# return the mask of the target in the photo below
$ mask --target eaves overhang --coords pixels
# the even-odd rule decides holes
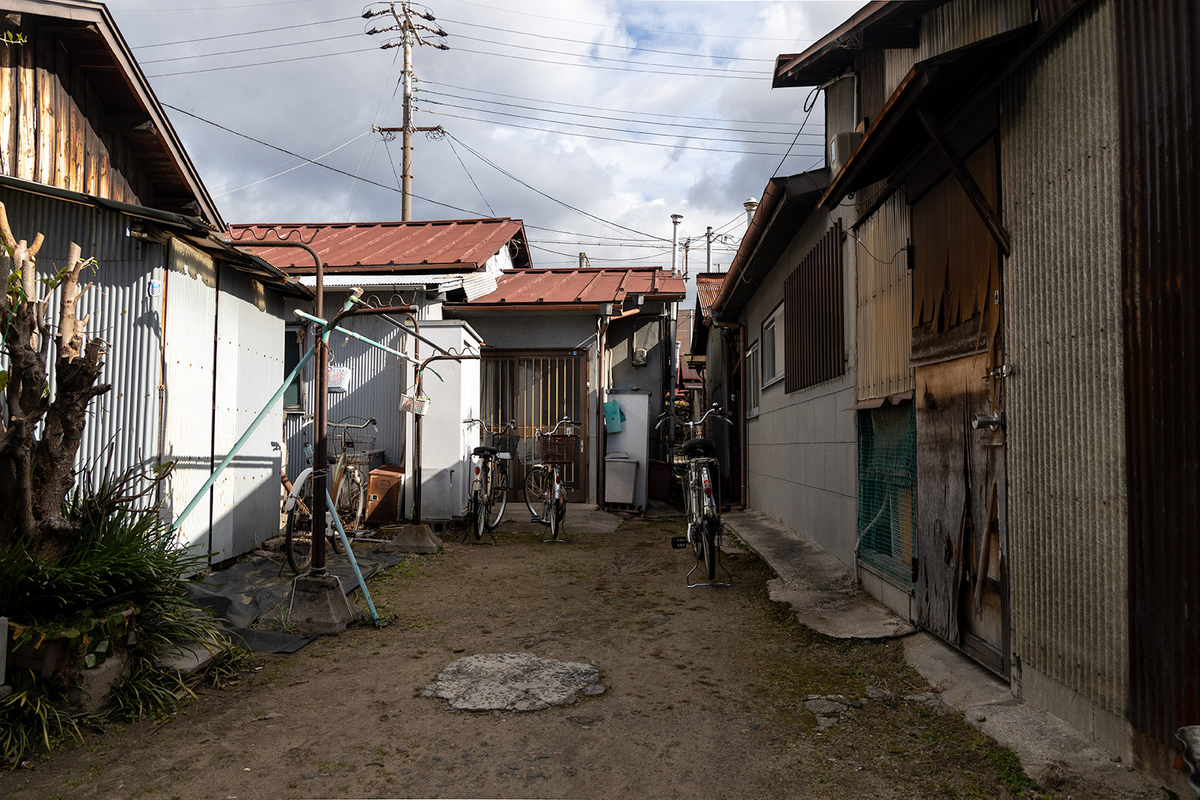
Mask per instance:
[[[830,172],[828,167],[787,177],[772,178],[767,185],[759,205],[735,256],[713,306],[713,317],[725,320],[736,317],[756,290],[763,277],[775,264],[801,228],[816,209],[829,184]]]
[[[840,172],[833,179],[820,202],[820,207],[827,209],[837,205],[849,193],[889,177],[897,168],[926,147],[931,139],[921,116],[942,121],[954,118],[960,108],[987,94],[992,83],[989,79],[1005,70],[1024,44],[1032,40],[1035,30],[1033,25],[1013,30],[917,63],[902,80]]]
[[[914,48],[919,44],[920,20],[925,13],[943,5],[950,0],[877,0],[866,5],[842,24],[799,54],[783,54],[777,57],[772,82],[772,88],[818,86],[843,74],[863,51],[874,49]]]

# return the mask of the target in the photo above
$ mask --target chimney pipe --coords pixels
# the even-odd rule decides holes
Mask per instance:
[[[673,225],[672,236],[672,256],[671,269],[672,275],[678,275],[678,235],[679,225],[683,217],[679,214],[671,214],[671,220]]]
[[[751,224],[756,210],[759,205],[759,202],[753,198],[749,198],[743,203],[747,216],[747,227]]]

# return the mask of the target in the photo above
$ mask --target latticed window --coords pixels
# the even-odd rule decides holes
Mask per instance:
[[[859,479],[858,502],[859,560],[907,586],[912,586],[912,577],[916,516],[915,414],[913,401],[905,401],[897,406],[886,404],[879,408],[859,412]]]
[[[843,375],[845,371],[844,340],[843,285],[840,225],[834,225],[785,280],[784,313],[786,341],[784,348],[785,362],[785,391],[794,392]]]

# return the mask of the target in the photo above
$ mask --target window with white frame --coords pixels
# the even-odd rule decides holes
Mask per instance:
[[[747,351],[746,364],[747,416],[756,416],[759,412],[761,389],[760,354],[759,344],[755,341]]]
[[[764,389],[784,376],[784,327],[783,318],[784,304],[780,303],[762,324],[761,343],[761,384]]]

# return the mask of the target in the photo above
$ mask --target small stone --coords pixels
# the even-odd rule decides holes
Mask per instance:
[[[873,686],[868,686],[866,689],[866,693],[868,697],[874,700],[891,700],[894,696],[892,692],[884,688]]]
[[[535,757],[540,760],[545,760],[550,758],[551,756],[547,754],[542,754]]]
[[[1117,763],[1121,763],[1122,759],[1123,758],[1119,755],[1115,755],[1110,758],[1110,762]]]
[[[303,774],[303,778],[308,779],[313,779],[317,776],[315,772],[307,772]]]
[[[756,731],[760,729],[760,725],[757,723],[751,723],[750,726],[751,729]]]
[[[529,779],[534,779],[542,777],[542,772],[537,770],[532,770],[528,772],[526,777]]]
[[[976,715],[975,720],[980,723],[984,722],[988,719],[985,714],[980,713]]]
[[[412,770],[410,768],[406,768],[401,770],[401,775],[406,775],[411,774]]]
[[[604,694],[606,691],[607,687],[601,684],[594,684],[584,689],[584,694],[588,696],[598,696]]]
[[[863,706],[863,700],[855,700],[850,703],[850,706],[856,709],[861,709]]]
[[[433,755],[432,760],[436,762],[442,760],[442,757],[439,755]]]
[[[818,697],[804,702],[805,707],[816,716],[831,716],[840,714],[847,708],[847,704],[830,698]]]

